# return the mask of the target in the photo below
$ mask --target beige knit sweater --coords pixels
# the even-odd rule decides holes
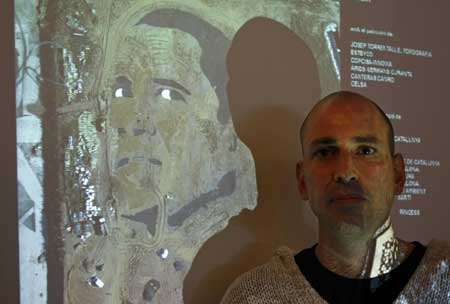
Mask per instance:
[[[286,247],[282,247],[276,251],[275,256],[268,262],[238,277],[230,286],[220,304],[289,304],[312,303],[326,303],[310,285],[300,271],[294,259],[295,252]],[[394,303],[398,304],[437,303],[450,303],[450,242],[433,240],[429,244],[423,258],[414,274]]]

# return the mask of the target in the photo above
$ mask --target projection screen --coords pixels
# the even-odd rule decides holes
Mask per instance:
[[[446,202],[446,181],[450,180],[447,152],[450,124],[446,116],[450,64],[447,17],[450,9],[449,1],[418,1],[324,0],[320,1],[264,0],[229,1],[221,0],[75,0],[15,0],[15,36],[18,216],[21,303],[214,303],[219,301],[228,285],[239,274],[265,261],[277,246],[286,245],[298,250],[316,241],[317,226],[309,207],[300,200],[295,185],[295,163],[301,158],[298,127],[316,100],[340,89],[360,92],[375,100],[388,115],[394,126],[396,149],[405,155],[407,179],[404,192],[396,198],[391,217],[399,237],[426,243],[433,238],[450,239],[447,221],[450,207]]]

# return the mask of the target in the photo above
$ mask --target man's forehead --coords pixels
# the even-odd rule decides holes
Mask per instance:
[[[350,111],[352,111],[374,115],[378,112],[377,108],[371,100],[361,95],[355,94],[344,94],[340,95],[333,96],[321,101],[315,105],[312,112],[318,112],[316,113],[333,111],[336,113],[340,113]],[[331,112],[327,114],[332,114]]]
[[[344,98],[339,96],[329,100],[323,101],[315,106],[308,119],[305,136],[305,142],[310,143],[320,137],[327,138],[333,138],[336,140],[342,137],[350,138],[371,136],[378,137],[381,133],[386,134],[386,127],[383,118],[376,107],[371,102],[364,99],[365,98],[351,97]]]

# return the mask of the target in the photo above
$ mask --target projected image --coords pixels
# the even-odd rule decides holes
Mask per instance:
[[[254,208],[256,195],[253,163],[250,153],[236,137],[230,120],[224,91],[225,77],[224,57],[228,41],[216,28],[192,14],[173,9],[157,9],[133,19],[118,32],[109,32],[103,84],[107,93],[104,147],[100,144],[105,160],[99,174],[103,180],[111,182],[97,188],[109,199],[103,206],[97,201],[97,206],[87,201],[80,211],[77,204],[70,202],[73,232],[86,241],[74,250],[66,246],[67,298],[70,303],[106,302],[110,299],[125,299],[133,303],[150,302],[155,298],[177,303],[182,301],[181,287],[182,281],[199,246],[216,232],[224,228],[229,218],[237,214],[243,208]],[[92,164],[83,163],[82,156],[74,161],[71,171],[80,172],[88,185]],[[90,236],[97,228],[99,236]],[[97,211],[107,209],[101,216]]]
[[[202,1],[117,1],[83,1],[72,3],[53,1],[35,3],[16,1],[16,47],[18,56],[17,89],[33,96],[18,95],[18,137],[20,229],[31,230],[20,234],[22,303],[44,303],[51,300],[67,303],[183,303],[183,281],[197,252],[205,241],[226,227],[229,220],[244,208],[253,209],[256,205],[257,190],[253,158],[249,150],[236,135],[228,107],[226,57],[234,33],[247,21],[256,16],[266,16],[290,27],[311,45],[319,66],[321,86],[325,92],[339,88],[339,62],[335,39],[338,23],[337,0],[311,7],[308,1],[293,5],[288,1],[248,1],[237,6],[227,1],[206,4]],[[300,22],[316,22],[318,15],[320,21],[313,28],[302,27]]]

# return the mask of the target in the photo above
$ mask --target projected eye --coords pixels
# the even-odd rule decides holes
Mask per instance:
[[[171,79],[153,78],[153,82],[161,87],[156,90],[155,96],[163,99],[169,101],[181,101],[186,102],[186,97],[192,94],[183,86],[179,83]]]
[[[160,96],[164,99],[166,100],[170,100],[181,101],[186,102],[186,101],[182,94],[176,90],[167,88],[162,88],[157,91],[156,96]]]
[[[116,78],[116,82],[113,88],[113,97],[118,98],[129,97],[133,97],[132,84],[132,83],[127,77],[123,76],[120,76]]]
[[[124,88],[117,88],[114,93],[114,97],[118,98],[120,97],[124,97]]]

